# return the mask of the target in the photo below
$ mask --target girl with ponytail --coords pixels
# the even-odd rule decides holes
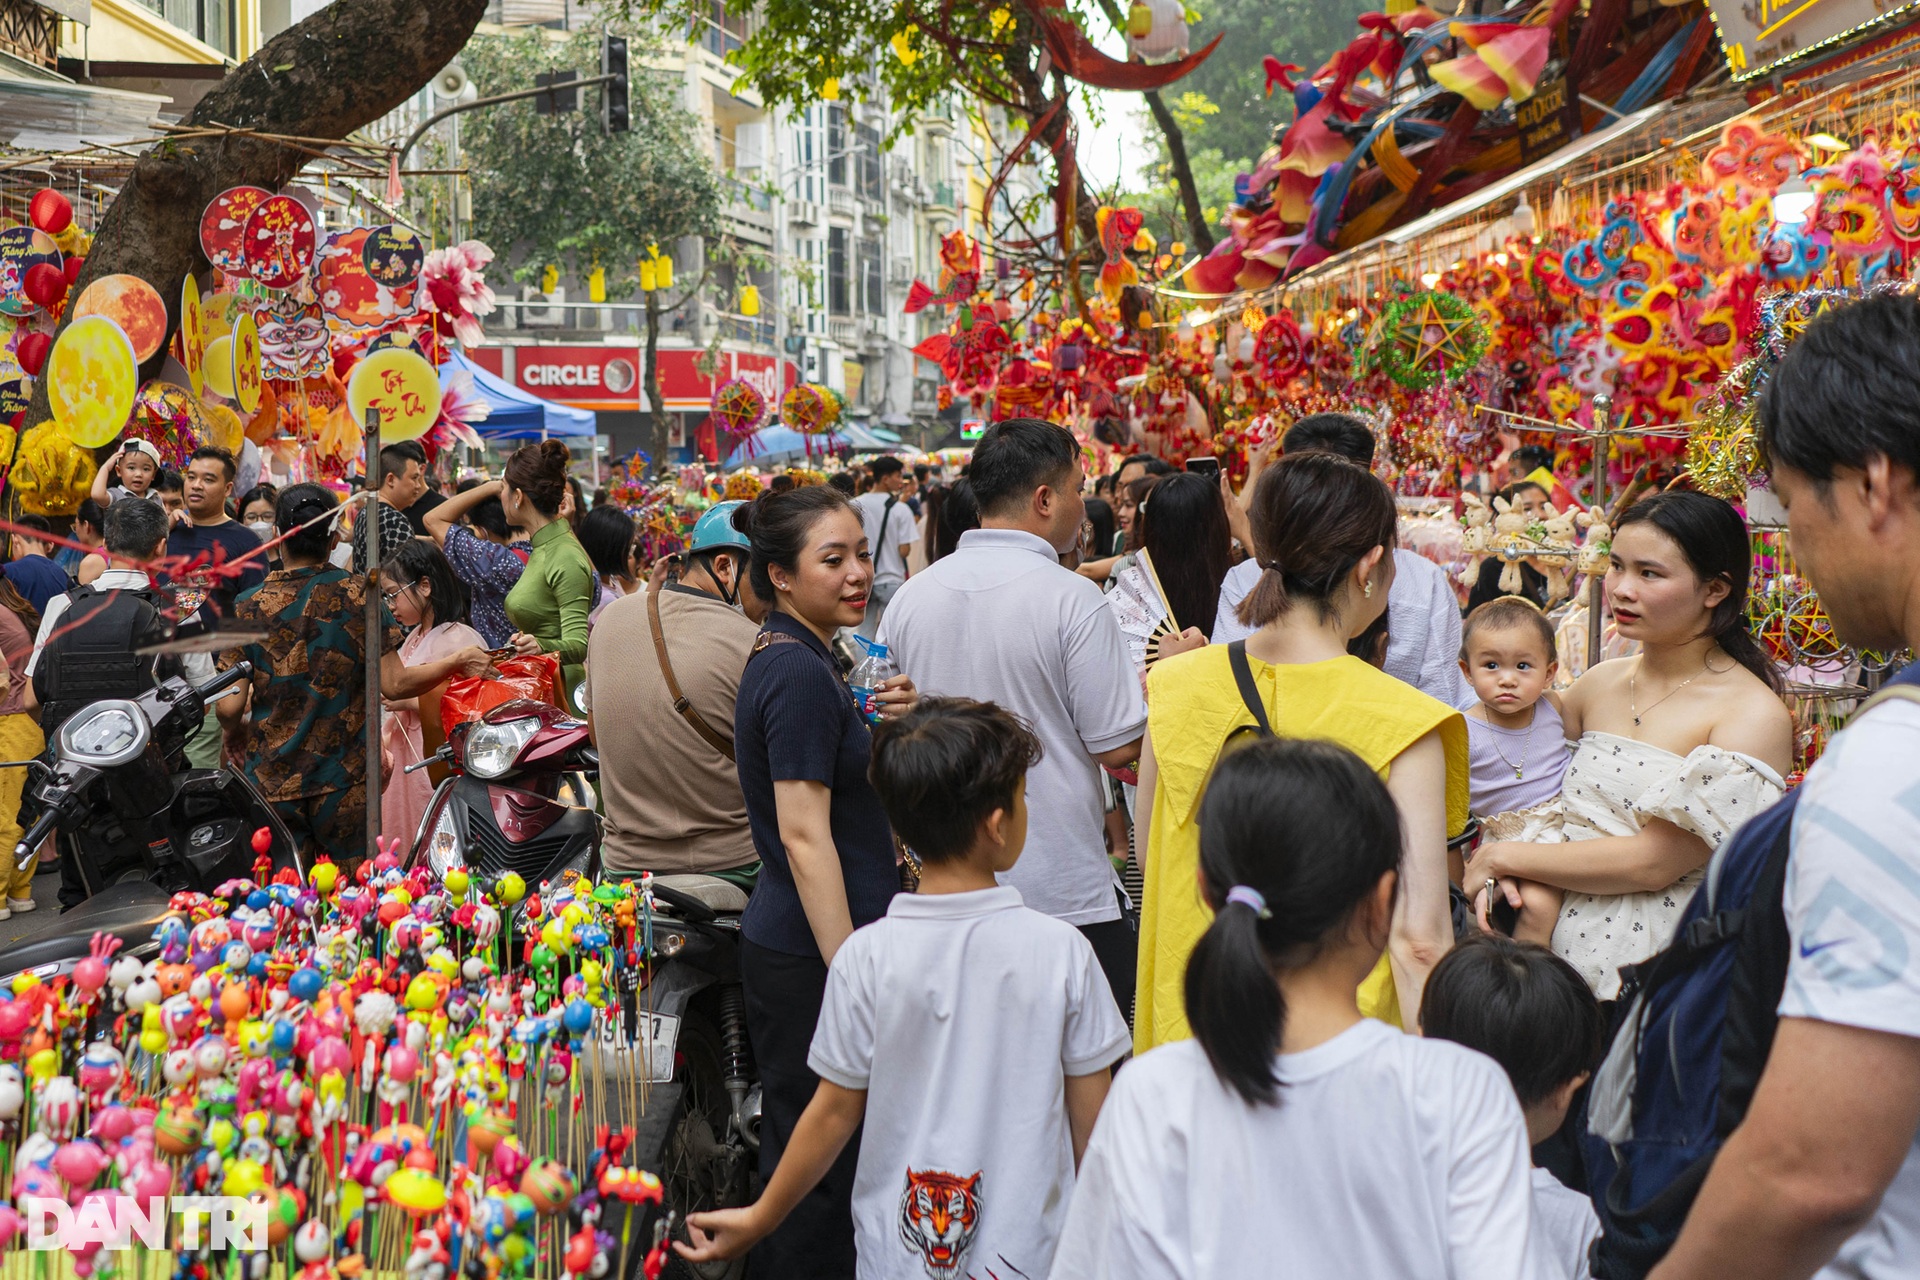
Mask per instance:
[[[1793,721],[1779,696],[1780,678],[1744,623],[1751,560],[1747,528],[1731,504],[1706,494],[1679,490],[1656,493],[1618,517],[1604,593],[1619,637],[1640,644],[1639,655],[1599,663],[1562,695],[1565,731],[1577,745],[1563,783],[1564,843],[1499,842],[1480,846],[1465,871],[1464,886],[1484,913],[1496,893],[1521,910],[1514,936],[1549,944],[1580,971],[1603,1002],[1617,997],[1620,966],[1640,962],[1667,946],[1711,855],[1739,824],[1780,797],[1793,760]]]
[[[1357,754],[1384,784],[1397,809],[1401,839],[1400,892],[1385,956],[1363,982],[1358,1004],[1363,1013],[1412,1030],[1426,973],[1452,943],[1447,841],[1467,824],[1469,790],[1466,722],[1456,710],[1350,654],[1348,646],[1384,616],[1393,578],[1396,517],[1392,493],[1369,470],[1333,453],[1297,450],[1263,473],[1255,487],[1250,512],[1255,555],[1264,573],[1240,607],[1240,619],[1257,630],[1246,639],[1163,658],[1148,671],[1148,726],[1142,760],[1136,839],[1145,838],[1135,1037],[1136,1053],[1189,1034],[1189,999],[1182,985],[1189,955],[1210,923],[1193,886],[1200,857],[1198,802],[1224,746],[1243,731],[1331,741]]]
[[[1214,916],[1185,967],[1186,1007],[1195,1038],[1147,1052],[1118,1074],[1090,1141],[1051,1273],[1053,1280],[1194,1280],[1272,1275],[1514,1278],[1529,1274],[1530,1164],[1524,1121],[1504,1072],[1491,1060],[1449,1042],[1406,1035],[1362,1015],[1354,992],[1387,947],[1398,897],[1403,833],[1398,807],[1375,771],[1354,753],[1333,743],[1266,738],[1228,748],[1208,781],[1199,814],[1200,889]]]

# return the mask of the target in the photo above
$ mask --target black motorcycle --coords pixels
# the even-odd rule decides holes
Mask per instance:
[[[176,676],[135,697],[94,701],[61,724],[47,759],[30,762],[27,795],[39,814],[12,853],[15,865],[25,861],[54,830],[88,897],[84,903],[47,917],[28,937],[0,950],[0,978],[30,969],[51,974],[86,957],[91,935],[102,931],[118,935],[131,950],[147,945],[173,894],[184,891],[210,893],[225,880],[254,876],[254,834],[264,828],[273,869],[291,868],[304,879],[306,870],[290,832],[245,776],[233,769],[190,769],[185,760],[186,741],[201,727],[208,702],[251,676],[251,665],[242,661],[199,688]]]

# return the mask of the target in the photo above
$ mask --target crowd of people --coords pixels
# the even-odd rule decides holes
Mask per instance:
[[[762,1106],[759,1198],[694,1217],[680,1252],[698,1263],[750,1253],[758,1276],[1617,1276],[1886,1277],[1920,1275],[1919,814],[1905,762],[1920,724],[1920,667],[1900,672],[1791,791],[1796,733],[1778,673],[1746,628],[1749,533],[1736,507],[1677,485],[1616,512],[1603,598],[1625,655],[1563,682],[1546,574],[1479,574],[1462,600],[1445,570],[1405,547],[1366,422],[1328,413],[1297,421],[1254,461],[1244,484],[1139,455],[1093,478],[1072,432],[1037,418],[994,423],[958,476],[892,458],[707,509],[677,556],[642,564],[633,517],[582,492],[557,441],[516,450],[499,479],[436,492],[418,445],[383,449],[380,486],[350,512],[320,484],[244,488],[233,456],[202,447],[179,478],[177,507],[152,449],[131,441],[105,464],[59,558],[26,521],[0,582],[0,750],[27,759],[86,702],[169,671],[131,653],[170,607],[147,573],[163,556],[235,559],[284,538],[189,603],[251,637],[223,654],[167,659],[196,680],[244,658],[253,676],[211,709],[191,751],[244,768],[310,855],[361,859],[368,804],[404,840],[428,807],[421,697],[510,656],[551,654],[600,751],[607,870],[726,878],[744,895],[740,975]],[[1815,321],[1767,384],[1761,425],[1797,559],[1846,639],[1891,652],[1920,638],[1920,301],[1879,296]],[[381,795],[366,793],[367,568],[383,592]],[[1551,455],[1531,447],[1508,459],[1507,501],[1542,517],[1556,487]],[[857,650],[897,670],[862,701],[847,688]],[[33,910],[31,863],[13,875],[2,911]],[[17,820],[20,771],[0,771],[0,827]]]

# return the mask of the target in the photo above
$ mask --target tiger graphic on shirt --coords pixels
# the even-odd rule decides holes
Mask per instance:
[[[964,1256],[977,1230],[979,1214],[979,1194],[983,1170],[964,1178],[948,1172],[931,1170],[917,1171],[908,1167],[900,1212],[900,1232],[906,1246],[920,1255],[926,1274],[934,1280],[953,1280],[960,1275]]]

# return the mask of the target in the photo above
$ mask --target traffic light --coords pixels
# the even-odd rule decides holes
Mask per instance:
[[[602,118],[603,130],[610,134],[630,131],[628,42],[625,37],[603,32],[601,51],[601,74],[614,77],[602,84]]]

